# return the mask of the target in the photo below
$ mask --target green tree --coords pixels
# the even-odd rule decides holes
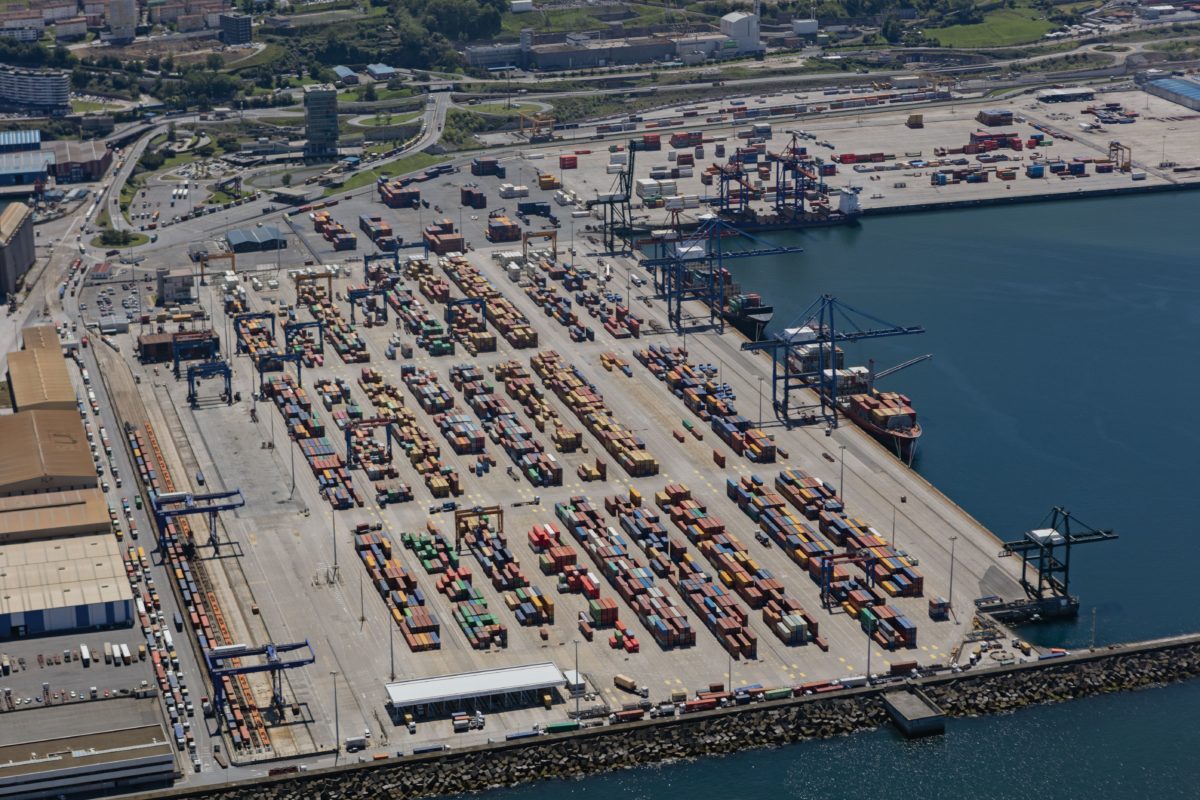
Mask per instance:
[[[223,68],[224,62],[221,56],[216,53],[210,53],[206,58],[206,66],[208,70],[215,72]]]
[[[284,173],[281,178],[281,182],[282,186],[286,187],[290,187],[292,183],[293,178],[291,173]]]

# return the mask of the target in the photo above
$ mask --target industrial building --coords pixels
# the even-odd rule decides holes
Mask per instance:
[[[77,414],[78,401],[61,353],[40,349],[26,349],[8,354],[8,380],[14,408],[17,412],[32,411],[70,411]]]
[[[161,713],[154,698],[121,698],[103,701],[103,713],[83,713],[75,703],[38,707],[36,725],[0,725],[0,797],[13,800],[28,798],[59,797],[80,793],[95,794],[132,791],[133,787],[167,783],[179,774],[174,749],[162,726]]]
[[[53,173],[59,183],[96,181],[102,179],[112,163],[113,151],[102,141],[91,140],[87,141],[59,140],[48,143],[54,156]]]
[[[222,40],[226,45],[236,45],[249,44],[252,40],[252,19],[249,15],[233,12],[220,14],[220,24]]]
[[[1094,99],[1094,91],[1089,88],[1078,87],[1080,88],[1054,88],[1042,90],[1036,93],[1036,99],[1043,103],[1066,102],[1079,102],[1090,101]]]
[[[373,80],[380,81],[387,81],[396,76],[396,69],[385,64],[379,63],[367,65],[366,71]]]
[[[112,525],[104,495],[98,488],[49,492],[0,498],[0,544],[96,534],[111,534]]]
[[[270,251],[286,248],[287,244],[286,236],[275,226],[266,226],[259,228],[236,229],[226,234],[226,242],[231,250],[236,253],[244,253]]]
[[[57,331],[53,325],[48,324],[26,326],[21,332],[23,350],[33,350],[42,349],[61,353],[62,344]]]
[[[1194,111],[1200,111],[1200,82],[1189,79],[1165,78],[1146,82],[1143,86],[1144,90],[1151,94],[1183,106]]]
[[[566,678],[561,670],[550,661],[531,665],[499,668],[459,674],[416,679],[386,684],[389,712],[399,716],[411,709],[418,709],[433,714],[445,709],[460,710],[468,700],[472,707],[498,705],[507,706],[539,703],[540,693],[565,687]]]
[[[738,55],[752,54],[762,52],[764,48],[761,42],[759,18],[756,14],[738,11],[727,14],[721,18],[720,27],[720,32],[736,43],[736,51]]]
[[[0,462],[0,497],[5,496],[96,488],[97,481],[96,469],[78,411],[45,410],[24,412],[0,417],[0,439],[10,454]]]
[[[189,303],[193,300],[193,286],[196,278],[191,269],[184,267],[169,269],[164,267],[156,269],[157,293],[157,298],[159,306],[164,306]]]
[[[327,84],[317,84],[304,87],[304,102],[306,135],[307,141],[305,151],[306,157],[328,157],[336,154],[339,131],[337,111],[337,93],[334,86]]]
[[[39,183],[44,183],[52,172],[54,164],[54,154],[48,151],[23,152],[0,154],[0,186],[13,187],[26,187],[32,192]]]
[[[612,39],[595,38],[585,33],[573,33],[567,35],[566,43],[534,45],[529,54],[533,67],[540,70],[553,70],[591,68],[622,64],[645,63],[673,58],[676,49],[674,40],[666,37],[644,37]]]
[[[84,628],[129,626],[134,619],[132,589],[128,580],[120,547],[110,531],[103,534],[0,544],[0,639],[41,635]]]
[[[41,149],[41,135],[39,130],[34,129],[0,131],[0,153],[23,152],[37,151]]]
[[[0,297],[6,298],[20,287],[23,278],[35,261],[35,252],[32,210],[23,203],[15,202],[5,207],[0,213]],[[0,164],[5,159],[21,154],[0,155]]]
[[[348,67],[341,65],[333,67],[333,72],[335,73],[338,83],[344,86],[355,85],[359,83],[359,77],[357,73]]]

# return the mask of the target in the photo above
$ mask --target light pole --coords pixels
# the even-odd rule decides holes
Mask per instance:
[[[337,686],[336,679],[338,675],[338,671],[331,671],[329,673],[333,680],[333,697],[335,716],[335,764],[340,754],[341,745],[340,738],[340,719],[338,703]]]
[[[954,573],[955,565],[955,546],[958,536],[950,536],[951,546],[951,560],[949,582],[949,595],[948,600],[951,611],[954,609],[953,598]]]
[[[389,639],[390,675],[390,680],[395,681],[394,641],[394,626],[391,620],[388,621]]]
[[[876,629],[876,623],[871,623],[868,625],[867,636],[867,656],[866,677],[869,685],[871,682],[871,648],[873,643],[871,638]]]
[[[576,682],[572,689],[572,691],[575,696],[575,708],[576,720],[580,719],[580,693],[578,689],[580,680],[579,667],[579,642],[577,638],[573,640],[574,647],[575,665],[574,669]]]
[[[764,378],[760,375],[758,378],[758,426],[761,428],[763,424],[762,403],[763,397],[763,382]]]
[[[839,445],[840,469],[838,495],[841,500],[844,508],[845,503],[844,488],[844,454],[846,449],[846,445]]]

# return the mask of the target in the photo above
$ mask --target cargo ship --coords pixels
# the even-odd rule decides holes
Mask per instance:
[[[835,347],[830,366],[822,364],[822,348],[817,342],[796,346],[789,358],[789,369],[795,373],[814,375],[824,367],[825,374],[836,377],[836,406],[842,414],[871,435],[904,462],[911,464],[922,430],[908,396],[893,392],[881,392],[874,388],[876,374],[873,367],[856,366],[845,368],[844,353],[840,347]],[[810,327],[785,330],[785,335],[800,341],[816,336]],[[884,375],[928,358],[924,356],[883,372]]]
[[[743,293],[727,297],[722,313],[723,318],[753,342],[762,339],[766,327],[772,320],[774,313],[773,306],[764,304],[759,293]]]

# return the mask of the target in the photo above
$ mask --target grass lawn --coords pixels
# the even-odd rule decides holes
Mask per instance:
[[[396,161],[369,170],[358,172],[345,181],[341,187],[328,187],[323,195],[329,196],[350,191],[365,186],[374,184],[381,175],[391,177],[417,171],[446,160],[449,157],[431,155],[423,152],[419,152],[402,158]]]
[[[527,103],[523,104],[518,103],[514,103],[510,109],[504,102],[496,102],[494,103],[484,103],[467,106],[466,109],[477,113],[492,115],[507,116],[516,116],[521,113],[531,114],[540,110],[541,106]]]
[[[339,93],[339,99],[348,102],[379,102],[391,100],[408,98],[414,96],[414,92],[411,88],[403,87],[393,89],[387,88],[386,84],[377,84],[375,88],[376,99],[372,101],[360,100],[359,97],[362,87],[356,86],[350,87]]]
[[[226,69],[237,70],[269,64],[281,57],[286,51],[282,46],[275,44],[267,44],[263,49],[238,60],[232,60],[226,63]]]
[[[942,46],[962,48],[1005,46],[1035,41],[1057,26],[1044,18],[1044,13],[1029,7],[1018,7],[1013,9],[1005,8],[987,12],[984,21],[980,23],[942,28],[924,28],[925,34],[938,40]]]
[[[423,112],[415,112],[417,113],[399,114],[391,114],[385,113],[379,116],[373,116],[361,119],[356,123],[353,124],[349,127],[383,127],[404,124],[420,118]]]
[[[70,103],[72,111],[76,113],[82,113],[104,111],[120,108],[117,105],[74,99]]]
[[[105,206],[97,218],[97,225],[102,228],[107,228],[111,227],[111,218],[107,206]]]
[[[132,239],[129,244],[120,246],[112,245],[105,245],[102,240],[102,236],[97,236],[92,239],[90,243],[92,247],[114,249],[125,249],[142,245],[149,241],[149,236],[139,232],[131,232]]]

